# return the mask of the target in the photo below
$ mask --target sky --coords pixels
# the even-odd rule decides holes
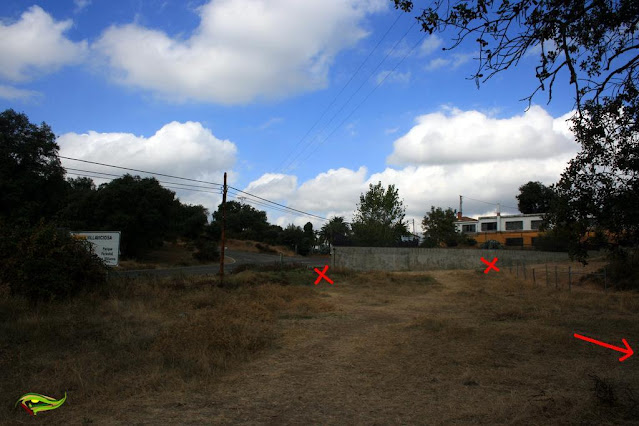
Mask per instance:
[[[459,209],[459,195],[464,195],[463,215],[473,217],[494,214],[500,202],[502,214],[516,213],[518,188],[530,180],[553,184],[580,149],[569,129],[574,103],[566,75],[557,80],[551,103],[543,91],[530,104],[522,100],[535,90],[539,46],[532,46],[516,67],[496,75],[478,87],[470,77],[477,68],[477,43],[472,39],[451,50],[454,33],[425,34],[415,22],[414,15],[395,10],[390,0],[57,0],[41,1],[3,0],[0,4],[0,111],[10,108],[26,114],[33,123],[47,122],[55,134],[63,156],[222,184],[225,171],[232,187],[323,218],[340,215],[351,221],[361,194],[372,184],[395,185],[404,204],[410,231],[421,232],[421,221],[431,206]],[[173,188],[181,201],[215,210],[221,201],[220,191],[198,192]],[[312,222],[317,229],[325,220],[267,209],[269,221],[282,226]],[[123,171],[64,159],[64,167],[117,174]],[[231,190],[229,200],[242,195]]]

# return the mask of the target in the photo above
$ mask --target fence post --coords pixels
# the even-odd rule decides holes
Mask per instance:
[[[545,271],[546,285],[548,288],[549,284],[548,269],[548,267],[547,262],[545,265]]]
[[[607,272],[605,267],[604,269],[604,289],[606,293],[607,291]]]
[[[555,287],[557,290],[558,286],[558,280],[557,265],[555,265]]]
[[[523,264],[523,268],[524,280],[527,280],[526,265],[524,260]]]
[[[519,261],[517,261],[516,266],[516,270],[517,278],[519,278]]]
[[[569,283],[569,291],[571,291],[571,267],[570,265],[568,269]]]
[[[533,286],[536,286],[536,281],[535,270],[536,269],[532,268],[533,284]]]

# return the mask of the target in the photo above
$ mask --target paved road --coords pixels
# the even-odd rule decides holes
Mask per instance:
[[[196,275],[217,274],[219,271],[219,264],[211,264],[209,265],[204,265],[158,269],[131,270],[121,271],[114,271],[113,275],[124,276],[153,275],[159,276],[180,275],[178,274],[191,275]],[[237,266],[245,264],[276,264],[280,262],[280,256],[276,255],[227,250],[225,258],[225,273],[232,273]],[[284,256],[281,261],[287,264],[298,263],[306,265],[317,266],[330,264],[330,258],[326,257],[301,257],[303,256],[290,257]]]

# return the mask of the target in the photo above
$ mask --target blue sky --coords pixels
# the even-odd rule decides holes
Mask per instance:
[[[470,41],[449,52],[440,50],[452,44],[451,33],[427,36],[414,25],[413,15],[394,10],[389,0],[297,0],[129,1],[65,0],[40,2],[4,0],[0,6],[0,107],[25,112],[33,122],[47,122],[58,137],[61,155],[221,183],[225,170],[233,187],[324,217],[343,215],[350,219],[360,195],[371,183],[396,184],[407,208],[407,219],[419,222],[431,205],[458,208],[459,196],[515,207],[518,187],[532,179],[553,184],[578,149],[566,122],[574,104],[566,78],[558,82],[550,105],[543,91],[530,110],[521,100],[535,89],[534,67],[539,59],[533,47],[518,67],[499,74],[478,89],[468,78],[477,67],[475,42]],[[221,201],[218,194],[177,191],[181,200],[214,208]],[[495,206],[470,200],[464,201],[464,215],[475,216],[493,213]],[[309,218],[269,212],[271,222],[304,224]],[[107,169],[64,161],[65,166],[101,171]],[[502,207],[502,212],[517,213],[511,207]]]

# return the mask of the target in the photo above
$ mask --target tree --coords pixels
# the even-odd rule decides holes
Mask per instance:
[[[530,103],[538,91],[548,91],[548,102],[552,101],[552,90],[557,77],[563,78],[563,71],[574,91],[576,112],[572,119],[572,130],[582,149],[576,158],[572,160],[554,188],[560,200],[555,205],[558,209],[547,217],[554,226],[568,224],[571,229],[571,255],[585,262],[584,234],[594,227],[606,229],[617,237],[617,242],[636,246],[639,242],[639,155],[639,106],[637,85],[639,78],[639,4],[636,0],[602,1],[522,0],[514,1],[471,0],[452,4],[447,1],[436,0],[417,17],[423,30],[431,34],[453,28],[456,34],[449,51],[468,39],[477,41],[479,50],[477,71],[472,76],[479,86],[496,74],[518,64],[519,60],[536,49],[539,60],[535,73],[539,86],[526,98]],[[397,8],[409,13],[413,7],[413,0],[393,0]]]
[[[192,240],[196,239],[203,234],[208,221],[208,210],[201,205],[194,205],[182,204],[177,198],[174,202],[173,222],[175,225],[175,231],[178,236]]]
[[[62,167],[58,155],[59,147],[55,141],[55,136],[47,124],[43,123],[39,126],[31,123],[26,115],[8,109],[0,114],[0,217],[11,223],[19,222],[24,225],[33,226],[42,218],[50,220],[65,201],[66,183],[64,179],[65,171]]]
[[[329,244],[329,246],[340,245],[349,245],[351,241],[351,230],[349,226],[345,221],[344,217],[338,216],[334,216],[327,223],[322,226],[320,233],[321,238]]]
[[[261,241],[269,227],[266,212],[256,209],[248,204],[244,204],[236,201],[230,201],[226,203],[226,219],[225,223],[226,227],[227,238],[249,239],[254,240]],[[222,204],[220,204],[216,212],[213,213],[213,219],[221,224],[222,220]]]
[[[544,185],[540,182],[529,181],[529,182],[519,187],[520,194],[516,196],[518,203],[518,208],[520,212],[525,214],[540,213],[547,213],[550,209],[551,204],[554,193],[552,189]]]
[[[289,224],[282,232],[282,242],[287,246],[294,250],[298,253],[305,256],[309,253],[311,247],[307,239],[307,236],[302,228],[293,224]]]
[[[394,185],[389,185],[385,191],[380,181],[375,185],[370,184],[368,192],[360,196],[360,202],[355,213],[352,225],[353,236],[357,245],[370,246],[393,246],[398,242],[401,236],[409,234],[406,226],[403,222],[405,215],[405,208]]]
[[[304,232],[304,237],[303,246],[308,247],[309,253],[315,244],[315,234],[313,230],[313,226],[311,222],[307,222],[304,226],[303,228]]]
[[[456,231],[454,223],[456,219],[456,211],[450,208],[444,210],[440,207],[431,206],[430,212],[427,212],[422,222],[422,227],[424,231],[424,238],[430,241],[428,245],[434,246],[438,246],[442,243],[445,243],[449,246],[456,245],[460,236]]]
[[[172,235],[173,231],[175,193],[161,186],[155,178],[142,178],[127,174],[108,183],[100,185],[93,200],[93,211],[90,225],[99,230],[117,230],[122,232],[121,249],[123,256],[141,256],[151,249],[161,246],[164,240]]]

